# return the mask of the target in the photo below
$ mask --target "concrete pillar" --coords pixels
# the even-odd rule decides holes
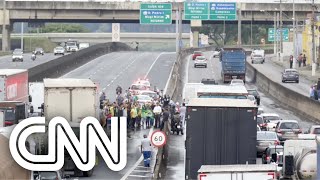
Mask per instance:
[[[9,25],[5,25],[2,29],[2,51],[10,51],[11,49],[11,27]]]
[[[193,36],[193,47],[195,48],[199,47],[199,28],[192,28]]]

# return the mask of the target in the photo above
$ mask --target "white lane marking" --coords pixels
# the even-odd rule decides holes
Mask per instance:
[[[147,77],[154,65],[160,57],[161,55],[166,54],[171,54],[176,52],[163,52],[161,53],[160,53],[152,64],[149,68],[144,78],[145,80]]]
[[[65,77],[83,68],[87,65],[91,63],[96,63],[96,59],[97,60],[104,57],[108,56],[112,54],[115,54],[113,53],[108,53],[110,54],[106,54],[102,56],[98,57],[97,58],[90,61],[75,69],[67,73],[60,77]]]
[[[166,94],[168,87],[170,79],[171,78],[174,67],[175,62],[176,64],[177,58],[173,63],[169,76],[164,89],[163,94],[164,96]]]
[[[147,173],[151,171],[143,170],[134,170],[134,172],[138,172]]]
[[[143,155],[141,155],[139,159],[137,161],[132,167],[120,180],[124,180],[128,178],[128,176],[133,176],[131,175],[130,175],[143,160]],[[150,127],[149,133],[147,138],[150,139],[153,131],[153,126],[151,129]]]

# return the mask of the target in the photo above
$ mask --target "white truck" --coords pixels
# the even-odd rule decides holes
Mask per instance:
[[[237,165],[202,165],[198,172],[198,180],[252,180],[272,180],[276,179],[277,167],[277,165],[273,164],[249,164],[247,165],[243,164],[239,164]]]
[[[186,83],[183,90],[183,97],[182,97],[184,102],[187,104],[188,103],[190,99],[195,98],[197,98],[197,92],[200,87],[204,86],[204,84],[202,83]]]
[[[282,175],[283,178],[290,178],[294,177],[297,179],[315,179],[317,174],[317,154],[316,150],[317,146],[316,139],[315,141],[316,136],[311,134],[300,134],[296,140],[289,140],[285,141],[284,148]]]
[[[31,105],[32,105],[34,109],[34,113],[38,116],[41,116],[42,114],[42,107],[41,109],[43,102],[44,104],[44,84],[41,82],[29,82],[29,94],[32,98],[32,102]]]
[[[90,116],[99,119],[97,111],[98,107],[97,86],[89,79],[43,79],[44,89],[44,115],[47,123],[49,123],[51,119],[58,116],[63,117],[68,120],[71,127],[74,131],[78,139],[80,135],[80,122],[86,117]],[[64,175],[85,176],[90,177],[93,173],[93,169],[89,171],[83,172],[78,169],[70,156],[66,151],[65,156],[65,162],[63,167]],[[47,138],[42,138],[46,136],[41,136],[36,142],[42,143],[38,145],[39,149],[36,151],[40,154],[46,154],[48,150],[47,149]]]
[[[89,47],[90,45],[91,44],[87,43],[81,42],[83,43],[79,43],[79,50],[84,49]]]
[[[251,54],[251,59],[252,59],[254,55],[261,55],[263,58],[263,63],[265,60],[265,50],[259,49],[254,49]]]

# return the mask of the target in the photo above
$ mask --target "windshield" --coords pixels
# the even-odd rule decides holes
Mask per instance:
[[[20,55],[24,52],[20,51],[14,51],[13,54],[18,55]]]
[[[138,99],[141,100],[151,100],[151,98],[150,97],[146,95],[141,95],[143,96],[138,96]]]
[[[270,132],[265,132],[259,133],[258,131],[257,136],[257,140],[276,140],[277,138],[277,137],[276,133]]]
[[[263,124],[264,123],[261,117],[257,117],[257,124]]]
[[[254,95],[254,96],[257,95],[258,95],[258,94],[256,90],[247,90],[249,94]]]
[[[297,123],[293,122],[283,122],[285,123],[281,123],[280,128],[281,129],[299,129],[299,125]]]
[[[57,50],[63,50],[65,48],[61,47],[56,47]]]
[[[313,132],[313,134],[320,134],[320,128],[315,128]]]
[[[66,45],[69,46],[76,46],[76,42],[67,42]]]
[[[207,58],[203,57],[199,57],[199,56],[195,59],[198,60],[205,60]]]
[[[285,73],[290,73],[288,74],[293,73],[297,73],[297,71],[291,70],[286,70]]]
[[[132,85],[131,88],[133,90],[147,90],[147,87],[143,85]]]
[[[201,54],[203,53],[199,51],[195,51],[194,54]]]

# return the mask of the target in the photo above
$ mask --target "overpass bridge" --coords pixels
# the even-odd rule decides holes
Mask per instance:
[[[51,41],[59,43],[60,42],[64,42],[68,40],[69,39],[75,39],[79,42],[86,42],[96,44],[96,43],[100,43],[111,42],[112,40],[112,33],[29,33],[22,36],[27,37],[45,37],[51,40]],[[175,42],[176,38],[176,34],[174,33],[122,33],[121,31],[120,36],[120,41],[123,42],[159,42],[157,43],[164,42]],[[182,38],[183,40],[187,40],[191,37],[189,33],[182,33]],[[21,37],[21,34],[12,34],[11,37]]]
[[[7,50],[9,46],[10,32],[12,28],[12,23],[17,22],[90,22],[135,23],[139,23],[140,2],[129,2],[129,0],[121,0],[124,2],[111,2],[104,0],[56,0],[52,1],[44,0],[5,0],[3,4],[0,4],[0,25],[5,25],[3,33],[3,47]],[[242,23],[251,23],[255,24],[259,23],[267,24],[265,23],[273,24],[275,12],[279,12],[280,8],[280,2],[270,2],[270,0],[233,0],[237,2],[238,13]],[[295,2],[296,19],[298,22],[306,19],[307,15],[312,12],[311,0],[294,0]],[[291,0],[287,0],[286,2],[281,3],[282,9],[284,14],[283,18],[283,22],[292,24],[293,5]],[[176,12],[179,5],[177,1],[172,4],[173,11],[172,15],[173,22],[175,22],[176,16]],[[223,21],[204,21],[204,23],[211,23],[216,24],[223,23]],[[183,23],[190,23],[190,20],[183,20]],[[237,19],[236,21],[227,21],[227,23],[237,23]],[[320,4],[320,0],[314,0],[316,4]],[[224,0],[215,0],[215,2],[224,2]],[[160,0],[156,2],[166,2],[161,0]],[[181,3],[182,1],[177,0]]]

